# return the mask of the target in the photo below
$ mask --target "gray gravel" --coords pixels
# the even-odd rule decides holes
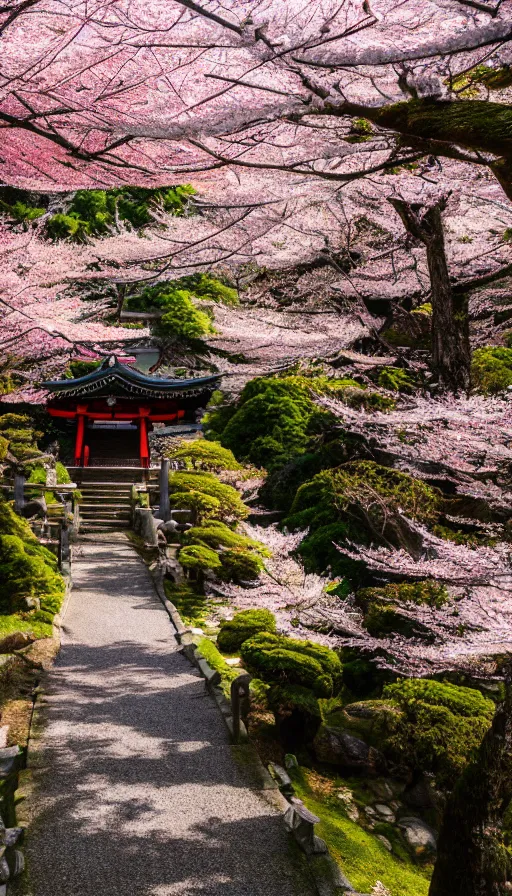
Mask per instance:
[[[35,770],[35,789],[31,799],[33,820],[26,848],[32,896],[170,896],[176,894],[211,896],[312,896],[313,892],[301,858],[284,830],[281,818],[251,783],[248,766],[228,743],[223,722],[201,679],[179,652],[168,617],[154,593],[147,569],[128,544],[84,543],[77,549],[73,568],[74,588],[64,620],[62,649],[51,677],[46,727],[40,745],[41,768]]]

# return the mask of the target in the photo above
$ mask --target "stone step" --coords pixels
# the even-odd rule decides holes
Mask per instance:
[[[129,511],[121,510],[109,510],[101,509],[101,514],[99,514],[98,509],[91,508],[85,511],[81,511],[81,520],[94,520],[98,518],[103,519],[121,520],[130,521],[131,519],[131,515]]]
[[[97,532],[113,530],[125,530],[131,528],[131,524],[128,522],[118,520],[100,519],[97,518],[93,521],[87,520],[82,523],[80,527],[80,534],[84,533],[85,534],[93,532]]]
[[[122,503],[118,502],[107,503],[109,502],[102,502],[100,506],[99,503],[90,501],[91,502],[84,502],[80,504],[80,508],[81,512],[87,509],[91,509],[104,511],[109,510],[129,511],[130,507],[129,503],[125,502]]]

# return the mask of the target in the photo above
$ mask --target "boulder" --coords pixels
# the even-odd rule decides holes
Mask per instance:
[[[414,853],[417,858],[427,860],[435,857],[437,849],[437,841],[436,834],[432,828],[419,818],[415,817],[405,817],[399,820],[399,826],[408,845]]]
[[[323,725],[315,737],[314,744],[315,755],[319,761],[339,767],[349,772],[361,772],[368,775],[378,775],[385,768],[385,761],[381,753],[361,739],[350,734],[344,730]]]
[[[26,647],[33,643],[36,639],[31,632],[27,632],[15,631],[0,640],[0,654],[8,654]]]
[[[40,517],[46,520],[47,514],[47,506],[45,498],[41,497],[42,498],[35,498],[25,503],[21,510],[21,515],[26,518],[29,519],[33,517]]]

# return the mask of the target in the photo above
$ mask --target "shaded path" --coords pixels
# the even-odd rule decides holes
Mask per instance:
[[[196,896],[312,896],[308,879],[301,871],[303,864],[290,843],[278,813],[258,793],[245,748],[230,747],[217,707],[205,693],[204,683],[178,651],[167,614],[154,594],[148,571],[129,544],[88,544],[78,547],[73,568],[74,588],[64,621],[62,649],[50,678],[47,724],[38,749],[34,793],[31,798],[33,818],[26,849],[32,896]]]

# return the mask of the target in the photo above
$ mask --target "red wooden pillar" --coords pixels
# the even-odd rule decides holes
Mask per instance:
[[[85,428],[85,415],[87,411],[87,405],[77,405],[77,425],[75,447],[75,466],[79,466],[81,465]]]
[[[146,468],[149,467],[149,456],[150,458],[148,437],[147,418],[150,413],[150,408],[144,407],[140,407],[139,410],[140,438],[140,460],[141,466]]]

